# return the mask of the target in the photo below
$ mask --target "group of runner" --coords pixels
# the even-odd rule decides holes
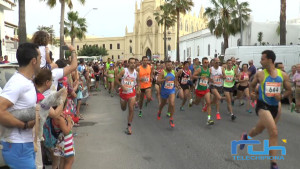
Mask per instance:
[[[248,136],[253,137],[267,129],[269,136],[270,146],[277,146],[278,134],[276,123],[278,122],[281,112],[281,100],[286,97],[288,98],[292,93],[291,84],[293,87],[293,92],[296,99],[296,111],[300,111],[300,64],[293,66],[292,74],[287,75],[283,69],[275,65],[276,56],[274,52],[270,50],[262,51],[261,60],[262,69],[256,70],[252,60],[240,67],[241,61],[234,58],[229,59],[225,63],[221,63],[219,57],[211,60],[205,57],[201,59],[202,65],[198,58],[194,59],[192,64],[190,58],[181,64],[176,63],[169,61],[163,61],[151,63],[146,56],[142,57],[141,64],[136,58],[130,58],[125,64],[118,63],[117,67],[113,70],[114,64],[109,62],[109,69],[104,70],[106,75],[113,74],[115,78],[114,82],[119,89],[121,109],[125,111],[128,105],[129,112],[126,133],[132,135],[132,124],[135,106],[139,107],[139,118],[143,115],[142,111],[145,99],[145,107],[152,101],[152,87],[154,87],[159,106],[157,114],[157,120],[161,119],[162,110],[167,103],[168,105],[167,115],[169,118],[169,123],[172,128],[175,127],[174,118],[176,93],[178,98],[183,99],[180,107],[180,111],[184,111],[184,107],[187,101],[189,101],[189,106],[198,105],[202,102],[203,107],[202,111],[207,113],[207,125],[214,125],[213,121],[211,107],[216,105],[216,119],[221,120],[220,109],[220,104],[224,99],[227,104],[227,111],[230,113],[232,122],[236,119],[233,108],[234,102],[238,100],[240,105],[244,105],[244,100],[246,100],[246,111],[252,114],[251,105],[255,108],[256,113],[259,117],[258,124],[247,133],[245,131],[240,139],[247,140]],[[271,168],[278,168],[274,158],[271,162]],[[276,150],[270,150],[270,156],[276,156]],[[291,109],[295,109],[295,104],[291,101]],[[243,149],[245,145],[241,144],[239,149]]]

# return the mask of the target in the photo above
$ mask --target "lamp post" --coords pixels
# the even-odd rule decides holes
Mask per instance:
[[[84,18],[93,10],[98,10],[98,8],[93,8],[89,10],[84,16]]]
[[[238,0],[236,0],[239,12],[240,24],[240,30],[241,28],[240,32],[241,36],[240,45],[241,47],[243,43],[243,31],[242,33],[243,28],[242,25],[243,27],[242,22],[242,17],[241,10],[241,6],[238,2]]]

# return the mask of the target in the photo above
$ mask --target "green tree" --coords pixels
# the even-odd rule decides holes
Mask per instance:
[[[45,32],[49,33],[50,37],[50,44],[52,45],[56,45],[57,41],[56,43],[55,34],[55,32],[53,28],[53,25],[51,25],[48,27],[49,26],[45,26],[41,25],[43,26],[38,26],[37,30],[38,29],[40,31],[47,31]]]
[[[51,8],[55,7],[58,2],[60,2],[61,6],[61,10],[60,27],[60,58],[63,59],[64,52],[62,48],[62,47],[64,44],[64,21],[65,5],[67,5],[71,10],[73,7],[73,5],[72,0],[43,0],[46,1],[48,6]],[[77,0],[82,4],[86,3],[85,2],[85,0]]]
[[[83,40],[81,39],[85,38],[85,34],[87,31],[86,19],[84,18],[80,18],[77,11],[75,12],[72,11],[68,12],[68,21],[65,21],[65,25],[66,27],[64,29],[65,36],[70,36],[71,40],[72,47],[73,46],[75,46],[75,38],[78,38],[79,40]]]
[[[99,47],[95,45],[92,46],[84,45],[82,49],[80,51],[79,49],[78,56],[106,56],[108,55],[108,51],[104,48],[103,47]]]
[[[169,29],[172,25],[173,27],[176,21],[176,18],[173,10],[172,9],[172,5],[169,3],[165,3],[165,4],[160,6],[160,11],[154,13],[155,19],[157,21],[158,25],[163,25],[164,27],[164,60],[166,61],[168,59],[167,48],[167,29]],[[173,16],[172,14],[173,11]]]
[[[263,37],[263,32],[259,32],[258,35],[258,39],[257,39],[261,46],[262,43]]]
[[[169,2],[171,3],[176,14],[177,24],[177,33],[176,48],[176,60],[180,62],[179,42],[179,38],[180,22],[180,14],[186,14],[188,10],[189,12],[194,5],[194,4],[192,0],[170,0]]]
[[[213,8],[209,7],[205,9],[205,11],[204,15],[208,17],[210,19],[208,24],[208,28],[209,28],[211,33],[215,35],[216,37],[220,37],[223,36],[224,40],[224,49],[228,48],[228,40],[230,35],[234,35],[239,32],[240,32],[241,28],[241,23],[240,25],[241,21],[243,25],[250,19],[250,15],[251,9],[249,9],[249,3],[247,2],[243,2],[238,5],[236,0],[211,0],[212,5],[213,3]]]
[[[280,19],[280,28],[279,26],[280,32],[280,45],[286,45],[286,0],[281,0],[281,4]]]

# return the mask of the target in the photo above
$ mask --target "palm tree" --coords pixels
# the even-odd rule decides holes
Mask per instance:
[[[191,9],[194,5],[193,1],[191,0],[170,0],[171,5],[172,3],[173,9],[176,13],[177,23],[177,32],[176,49],[176,60],[180,62],[179,47],[179,38],[180,22],[180,14],[186,14],[186,12],[191,10]]]
[[[286,45],[286,0],[281,0],[281,5],[280,20],[280,45]]]
[[[244,26],[246,22],[250,19],[250,15],[251,9],[249,9],[249,3],[247,2],[243,2],[238,5],[236,0],[211,0],[211,4],[212,3],[214,7],[213,8],[209,7],[205,9],[205,11],[204,15],[208,17],[210,20],[208,24],[208,28],[209,28],[211,33],[215,35],[216,37],[220,37],[223,36],[224,40],[224,49],[228,48],[228,40],[230,35],[234,35],[239,32],[240,32],[242,23]]]
[[[71,40],[72,47],[73,46],[75,46],[75,38],[78,38],[79,40],[83,40],[81,39],[85,38],[85,34],[87,31],[86,19],[84,18],[79,18],[77,10],[76,12],[70,11],[68,14],[68,21],[64,21],[66,22],[64,23],[66,27],[64,28],[64,32],[66,36],[70,36]]]
[[[261,45],[262,44],[263,36],[263,32],[259,32],[258,35],[258,41],[260,44]]]
[[[26,24],[25,9],[25,0],[18,0],[19,4],[19,19],[18,32],[19,44],[21,44],[27,42]]]
[[[63,58],[64,53],[62,47],[64,44],[64,19],[65,7],[66,3],[71,10],[73,7],[73,5],[72,0],[45,0],[43,1],[47,1],[48,6],[50,6],[50,8],[53,8],[58,2],[59,1],[61,5],[61,10],[60,27],[60,58],[63,59],[64,57]],[[85,0],[79,0],[80,3],[83,4],[85,3]]]
[[[158,25],[163,25],[164,27],[164,59],[166,62],[168,58],[167,53],[167,39],[166,35],[167,29],[168,29],[175,24],[176,20],[176,18],[174,14],[171,13],[175,11],[172,11],[172,5],[169,3],[165,3],[165,4],[160,6],[160,12],[155,12],[154,14],[156,22],[157,20]]]
[[[55,36],[55,32],[53,28],[53,25],[48,26],[50,27],[45,26],[41,25],[43,26],[38,26],[37,30],[38,29],[40,31],[44,31],[48,33],[49,33],[50,37],[50,44],[53,45],[54,45],[55,41],[56,43]]]

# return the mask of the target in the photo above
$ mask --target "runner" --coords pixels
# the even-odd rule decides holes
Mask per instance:
[[[166,61],[166,69],[158,76],[158,80],[157,78],[158,83],[162,83],[161,92],[161,103],[159,106],[158,114],[157,115],[157,119],[160,120],[161,116],[161,112],[163,108],[167,102],[167,100],[169,100],[169,104],[168,111],[170,114],[169,122],[171,127],[175,127],[173,116],[174,116],[175,108],[175,86],[178,86],[177,75],[176,77],[175,72],[176,71],[172,70],[172,62],[170,61]]]
[[[287,97],[291,94],[291,89],[288,77],[286,73],[278,69],[276,69],[274,63],[276,59],[276,56],[274,52],[270,50],[266,50],[262,52],[261,60],[261,64],[265,69],[257,73],[254,78],[252,82],[250,88],[254,91],[257,84],[260,84],[259,91],[259,95],[256,108],[256,112],[259,117],[258,122],[255,127],[251,129],[248,135],[245,133],[242,134],[242,140],[247,140],[248,136],[253,137],[261,133],[265,128],[268,130],[269,138],[269,145],[270,147],[278,145],[278,132],[276,124],[278,121],[280,116],[280,112],[278,105],[282,98]],[[278,169],[275,158],[271,159],[271,169]],[[277,152],[276,150],[270,150],[270,156],[276,156]],[[251,94],[252,99],[257,99],[257,93],[253,92]],[[282,86],[285,88],[284,94],[281,94]],[[245,144],[241,144],[240,147],[241,151],[245,146]]]
[[[210,75],[211,81],[211,86],[210,84],[211,93],[214,95],[212,103],[215,103],[216,105],[216,111],[217,109],[216,118],[218,120],[222,119],[221,118],[219,111],[220,113],[220,102],[222,98],[221,95],[223,92],[223,80],[222,67],[220,66],[220,62],[219,58],[215,58],[214,61],[214,66],[210,68],[211,76]]]
[[[139,85],[138,74],[135,69],[135,60],[134,58],[130,58],[128,61],[128,68],[124,68],[117,77],[117,79],[122,79],[121,83],[121,85],[119,81],[116,81],[117,84],[121,86],[119,91],[120,95],[120,102],[121,108],[124,112],[126,109],[128,103],[128,108],[129,112],[128,117],[128,123],[127,128],[125,133],[129,135],[133,134],[132,133],[132,126],[131,126],[133,119],[134,113],[134,109],[135,99],[136,93],[135,86],[137,86],[137,90],[139,90]]]
[[[112,64],[110,64],[110,68],[106,71],[106,74],[108,78],[107,77],[108,85],[109,95],[110,93],[112,98],[113,97],[113,93],[115,78],[114,65]]]
[[[148,64],[148,58],[147,56],[143,56],[142,59],[142,65],[138,67],[137,72],[138,70],[139,77],[140,83],[139,81],[141,91],[139,95],[139,117],[142,117],[142,110],[144,98],[144,95],[146,95],[146,100],[147,98],[145,105],[147,108],[147,105],[151,100],[152,93],[151,95],[152,88],[151,90],[152,84],[153,74],[153,70],[151,66],[149,65]]]
[[[183,107],[188,99],[190,98],[190,82],[191,84],[190,78],[192,74],[191,75],[191,70],[189,70],[189,62],[187,61],[185,61],[183,65],[183,68],[178,71],[177,75],[179,82],[180,86],[179,91],[179,96],[181,100],[182,98],[182,103],[180,107],[180,111],[184,111]]]
[[[156,66],[155,75],[154,73],[155,85],[156,94],[158,101],[158,105],[162,104],[161,103],[161,98],[160,93],[161,89],[161,85],[160,82],[159,84],[157,80],[159,75],[164,69],[164,62],[157,62]]]
[[[248,70],[248,66],[247,64],[243,64],[242,67],[243,71],[239,74],[238,78],[239,82],[237,97],[236,99],[241,99],[245,94],[247,101],[247,111],[248,113],[252,113],[251,109],[250,108],[250,102],[249,85],[249,79]],[[242,103],[241,105],[243,105]]]
[[[203,67],[196,69],[193,75],[193,79],[197,79],[195,90],[196,99],[191,102],[190,103],[190,107],[194,104],[198,105],[203,97],[204,97],[206,103],[205,107],[207,108],[203,108],[202,111],[207,111],[208,115],[207,125],[213,125],[214,123],[214,122],[211,118],[211,110],[210,93],[208,83],[210,76],[210,69],[208,68],[209,62],[208,58],[207,57],[203,57],[205,58],[202,58]]]
[[[293,77],[296,73],[296,65],[293,65],[292,68],[291,72],[288,74],[292,90],[292,94],[288,97],[290,106],[289,108],[291,111],[292,113],[295,109],[295,103],[293,102],[293,98],[295,98],[295,83],[293,81]]]
[[[121,71],[124,70],[124,69],[121,62],[117,62],[117,65],[115,69],[115,77],[119,76],[117,75],[120,74]],[[118,83],[115,83],[116,94],[117,93],[119,93],[119,88],[120,86],[116,84]],[[116,80],[119,80],[121,82],[122,79],[117,79],[116,77]]]
[[[232,102],[232,95],[234,91],[235,77],[237,73],[235,68],[234,70],[232,63],[232,60],[228,59],[230,60],[227,60],[227,65],[226,69],[223,69],[223,76],[225,80],[224,81],[224,88],[223,88],[226,99],[227,104],[227,108],[229,112],[231,115],[231,119],[232,121],[236,119],[236,117],[233,113]]]

